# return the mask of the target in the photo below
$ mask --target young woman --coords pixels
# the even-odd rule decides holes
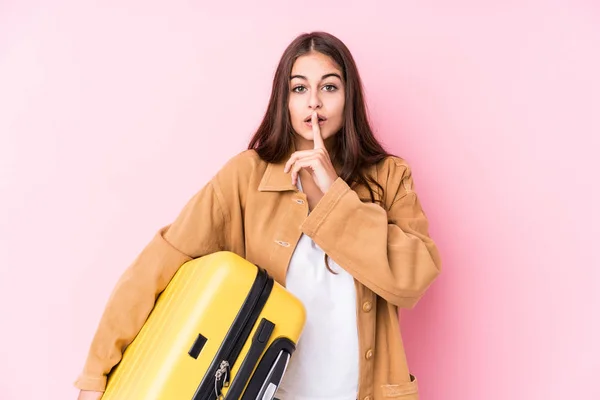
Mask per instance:
[[[399,327],[398,308],[412,308],[439,274],[441,263],[437,248],[428,234],[428,222],[415,192],[409,165],[401,158],[388,154],[374,137],[367,118],[360,78],[349,49],[337,38],[322,31],[300,35],[288,46],[279,62],[266,115],[246,150],[230,159],[219,171],[187,204],[172,224],[161,229],[119,280],[111,296],[92,342],[87,361],[75,385],[81,389],[79,399],[100,399],[105,388],[107,374],[120,360],[124,347],[134,339],[153,307],[156,297],[166,286],[179,267],[188,260],[222,250],[231,251],[262,267],[304,303],[307,311],[306,325],[276,397],[285,400],[377,400],[391,397],[407,400],[418,399],[417,384],[407,365]]]

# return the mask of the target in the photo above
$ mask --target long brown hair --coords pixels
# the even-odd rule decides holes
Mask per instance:
[[[290,89],[289,84],[292,68],[296,59],[311,52],[318,52],[330,57],[341,68],[345,89],[345,102],[342,128],[334,137],[334,142],[329,154],[333,164],[342,166],[339,176],[352,188],[355,184],[363,185],[368,189],[371,202],[379,201],[383,207],[384,188],[371,177],[366,175],[366,168],[379,162],[390,155],[376,139],[368,120],[364,98],[362,84],[356,64],[349,50],[343,42],[331,34],[320,31],[302,34],[295,38],[284,51],[276,70],[273,82],[271,95],[265,115],[259,127],[249,143],[248,149],[255,149],[261,158],[267,162],[276,163],[281,162],[288,154],[293,144],[294,134],[289,115],[288,101]],[[373,189],[369,183],[373,184],[380,192],[380,196],[376,200]],[[328,269],[333,272],[329,266],[326,254],[325,262]]]

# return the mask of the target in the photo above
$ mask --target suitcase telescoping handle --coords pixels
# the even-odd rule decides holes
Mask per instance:
[[[265,353],[262,357],[245,390],[241,400],[271,400],[278,388],[287,369],[288,364],[295,349],[295,343],[288,338],[283,336],[275,339],[269,346]]]
[[[252,372],[256,366],[273,332],[275,325],[274,323],[264,318],[262,318],[252,340],[250,348],[225,396],[225,400],[239,400]]]
[[[259,400],[272,400],[284,374],[291,356],[286,350],[281,350],[277,357],[256,397]]]

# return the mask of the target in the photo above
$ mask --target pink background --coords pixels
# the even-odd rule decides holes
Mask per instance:
[[[71,386],[80,369],[97,322],[116,279],[160,226],[172,220],[186,201],[230,157],[244,149],[265,110],[274,69],[285,46],[300,32],[323,29],[340,37],[352,50],[364,80],[370,112],[381,141],[412,164],[419,192],[444,259],[444,272],[415,310],[403,312],[403,330],[412,372],[418,377],[423,400],[600,399],[600,289],[598,155],[600,148],[600,9],[590,1],[429,2],[303,1],[257,1],[218,6],[214,2],[170,1],[3,1],[0,5],[0,399],[75,399],[77,391]]]

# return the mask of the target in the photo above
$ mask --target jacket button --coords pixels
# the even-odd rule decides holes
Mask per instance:
[[[280,245],[285,247],[289,247],[291,245],[287,242],[279,240],[276,240],[276,243]]]
[[[366,359],[371,359],[373,356],[373,352],[372,350],[368,350],[365,355]]]
[[[364,301],[362,308],[364,312],[368,312],[371,311],[372,307],[372,303],[368,301],[366,301],[365,303]]]
[[[300,199],[294,199],[295,202],[301,205],[304,204],[304,200]]]
[[[369,396],[365,396],[363,400],[371,400],[371,397]]]

